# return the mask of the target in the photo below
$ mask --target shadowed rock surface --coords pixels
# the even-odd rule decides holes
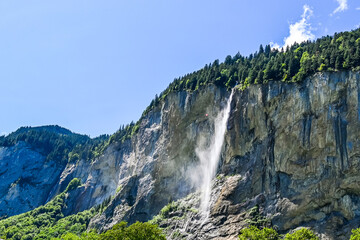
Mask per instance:
[[[300,226],[312,227],[323,239],[348,239],[352,229],[357,228],[360,218],[360,147],[360,104],[360,74],[352,72],[318,73],[302,82],[290,84],[276,81],[263,85],[252,85],[244,91],[237,90],[234,95],[217,178],[213,182],[210,217],[205,222],[198,210],[199,196],[197,192],[196,172],[198,164],[195,149],[200,138],[209,139],[214,130],[214,118],[225,105],[230,93],[225,89],[211,85],[191,93],[186,91],[169,94],[162,104],[150,111],[142,120],[138,131],[131,139],[111,144],[102,155],[91,162],[83,160],[67,165],[59,178],[54,174],[52,196],[62,191],[73,177],[81,178],[84,185],[73,198],[72,212],[84,210],[101,203],[110,197],[110,202],[106,209],[92,220],[90,226],[104,231],[123,219],[130,222],[151,220],[168,203],[178,200],[176,209],[155,220],[165,229],[168,235],[176,239],[235,239],[241,229],[252,221],[273,226],[283,233]],[[0,186],[9,190],[1,190],[5,194],[11,195],[11,183],[16,182],[17,177]],[[4,152],[13,151],[14,160],[19,150],[1,149],[0,156],[9,156]],[[3,171],[9,167],[2,167]]]
[[[42,155],[23,142],[20,142],[12,147],[0,147],[0,218],[14,215],[29,211],[45,203],[52,188],[56,184],[65,165],[65,164],[62,165],[54,161],[46,161],[46,157]]]

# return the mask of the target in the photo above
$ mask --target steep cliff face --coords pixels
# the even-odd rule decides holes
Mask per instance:
[[[225,148],[223,152],[223,162],[219,171],[222,175],[214,182],[211,217],[206,223],[199,222],[199,215],[185,210],[196,206],[196,197],[178,202],[179,208],[171,221],[163,220],[159,224],[167,228],[169,235],[203,239],[221,239],[236,238],[239,229],[248,224],[254,217],[253,207],[259,206],[259,214],[266,218],[282,233],[301,226],[311,227],[324,239],[348,239],[352,228],[358,227],[360,213],[359,196],[359,135],[359,73],[343,72],[344,73],[318,74],[299,84],[284,84],[280,82],[274,82],[261,86],[253,86],[242,92],[238,91],[234,97],[231,117],[228,123]]]
[[[257,205],[261,208],[259,214],[265,217],[282,232],[301,226],[311,226],[321,235],[334,239],[340,239],[350,233],[350,229],[356,227],[359,216],[359,140],[359,72],[319,73],[299,84],[286,84],[279,82],[271,82],[266,85],[255,85],[244,91],[236,91],[234,96],[218,173],[221,174],[214,185],[210,217],[204,225],[200,212],[182,215],[183,220],[163,223],[164,227],[180,229],[183,236],[208,239],[212,237],[221,238],[236,237],[240,228],[246,225],[249,209]],[[183,92],[169,95],[161,106],[153,110],[142,120],[139,131],[131,140],[111,145],[101,157],[95,160],[92,164],[79,162],[77,166],[69,166],[62,176],[62,181],[67,183],[72,177],[81,177],[86,184],[85,192],[76,200],[79,207],[75,210],[81,210],[100,203],[109,196],[113,196],[108,207],[102,214],[93,219],[91,226],[103,229],[109,228],[119,220],[133,221],[138,220],[145,221],[151,219],[164,206],[171,201],[180,199],[197,190],[196,178],[198,161],[195,151],[200,142],[209,139],[214,129],[214,118],[226,103],[229,93],[224,89],[210,86],[202,90],[191,93]],[[195,195],[183,204],[188,209],[195,209],[199,207],[199,195]]]
[[[76,134],[68,130],[58,126],[43,126],[41,127],[22,127],[5,137],[0,135],[0,219],[25,212],[26,212],[46,203],[55,195],[60,177],[69,160],[69,154],[73,149],[87,144],[88,148],[97,145],[102,139],[106,139],[105,135],[95,139],[90,139],[88,136]],[[80,164],[87,162],[81,161]]]
[[[318,74],[300,84],[286,85],[277,82],[258,88],[254,87],[238,95],[232,121],[228,124],[234,131],[229,131],[227,137],[228,147],[226,162],[223,166],[224,171],[228,165],[236,165],[237,173],[247,177],[248,181],[239,181],[238,189],[247,189],[247,193],[242,195],[240,191],[234,191],[236,201],[240,203],[245,197],[252,198],[260,194],[264,195],[264,212],[280,230],[285,231],[301,225],[314,227],[317,232],[340,240],[344,234],[349,234],[351,228],[357,227],[360,212],[359,197],[359,140],[358,131],[360,126],[359,99],[360,88],[359,83],[360,77],[359,73],[343,72],[344,73]]]
[[[11,147],[0,147],[0,218],[14,215],[29,211],[45,203],[52,188],[56,183],[62,171],[65,167],[65,164],[62,165],[54,161],[46,161],[46,157],[42,155],[23,142],[21,142]]]
[[[86,188],[82,195],[74,201],[78,202],[80,207],[75,210],[79,211],[102,202],[110,196],[114,196],[104,213],[93,221],[93,227],[108,228],[122,219],[131,222],[138,220],[147,221],[157,214],[162,207],[170,202],[181,198],[196,190],[196,184],[193,180],[194,169],[198,164],[195,149],[200,137],[209,136],[213,128],[214,117],[225,104],[229,94],[225,89],[221,89],[214,86],[210,86],[205,89],[191,94],[184,92],[169,95],[163,104],[149,113],[142,121],[138,132],[131,140],[110,145],[103,155],[90,164],[81,162],[76,165],[71,165],[63,172],[57,192],[61,191],[73,177],[80,177],[85,184]]]
[[[205,219],[199,210],[200,196],[198,180],[199,161],[195,150],[202,145],[209,146],[209,140],[214,133],[215,118],[225,106],[230,94],[226,89],[211,85],[193,92],[181,92],[169,94],[161,104],[149,112],[142,120],[138,131],[131,139],[111,144],[101,156],[91,161],[81,160],[73,164],[68,164],[60,176],[61,167],[55,166],[49,169],[40,156],[34,157],[37,153],[28,153],[29,159],[38,159],[43,178],[37,182],[43,183],[47,175],[52,189],[50,198],[63,190],[73,177],[81,178],[84,185],[73,198],[69,213],[84,210],[101,203],[106,199],[110,200],[106,209],[92,220],[90,226],[104,231],[122,219],[130,222],[151,220],[168,202],[177,201],[174,206],[154,220],[166,229],[168,235],[174,238],[201,239],[235,239],[241,228],[253,221],[258,221],[275,226],[282,233],[301,226],[310,226],[325,239],[347,239],[352,228],[356,228],[360,219],[360,154],[359,150],[360,108],[360,74],[352,72],[319,73],[299,83],[270,82],[264,85],[253,85],[244,91],[236,90],[231,103],[231,110],[218,170],[218,175],[213,182],[210,215]],[[18,176],[14,174],[0,192],[5,200],[14,195],[23,177]],[[2,169],[16,169],[29,167],[27,161],[14,168],[5,167],[7,156],[12,154],[14,160],[21,152],[16,147],[0,149]],[[12,202],[23,199],[13,197]],[[19,179],[18,185],[10,185]],[[7,204],[3,199],[0,204]],[[0,177],[5,176],[4,170]]]

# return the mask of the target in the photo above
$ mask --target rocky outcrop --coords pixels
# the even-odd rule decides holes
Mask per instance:
[[[358,227],[360,214],[359,169],[359,142],[358,129],[360,129],[359,112],[360,73],[342,72],[344,73],[318,74],[299,84],[284,84],[280,82],[272,82],[267,85],[253,86],[243,92],[238,91],[234,98],[231,116],[229,121],[223,160],[219,174],[239,176],[230,178],[221,184],[214,184],[211,215],[206,224],[201,224],[195,219],[190,220],[190,224],[186,221],[170,221],[168,228],[174,229],[172,222],[177,225],[176,229],[183,229],[178,233],[189,238],[207,239],[236,238],[237,233],[249,220],[247,214],[253,206],[259,206],[259,214],[270,221],[273,226],[283,233],[300,226],[311,227],[324,239],[348,239],[352,229]]]
[[[94,219],[91,226],[103,229],[109,228],[120,220],[132,222],[137,220],[144,221],[150,220],[165,205],[174,200],[182,198],[195,191],[197,186],[193,179],[194,169],[198,161],[195,153],[195,149],[200,137],[209,136],[212,130],[214,117],[225,104],[229,93],[225,89],[221,89],[214,86],[210,86],[205,89],[191,94],[184,92],[169,95],[163,104],[150,112],[142,121],[138,133],[130,140],[110,145],[103,155],[90,164],[80,162],[76,165],[71,165],[63,172],[57,192],[61,191],[73,177],[81,178],[86,187],[80,198],[73,200],[81,203],[79,210],[85,209],[100,203],[112,196],[111,202],[102,215]]]
[[[279,82],[269,84],[258,88],[254,87],[245,92],[239,93],[230,127],[235,129],[227,135],[228,148],[230,153],[225,160],[224,169],[228,165],[235,165],[238,173],[242,176],[249,174],[249,181],[239,184],[239,189],[252,189],[245,197],[252,198],[260,194],[265,194],[264,212],[281,231],[287,231],[300,225],[313,227],[318,233],[333,239],[342,239],[351,232],[351,228],[356,228],[359,217],[359,187],[357,178],[360,174],[358,166],[360,162],[359,155],[359,139],[358,132],[360,128],[359,101],[360,77],[359,73],[343,72],[344,73],[318,74],[299,84],[283,84]],[[243,167],[251,161],[248,169]],[[237,195],[236,199],[241,201],[241,196]]]
[[[216,234],[220,231],[224,238],[235,237],[242,226],[246,225],[247,211],[258,204],[260,213],[282,232],[301,226],[309,226],[328,239],[344,239],[356,225],[359,218],[358,149],[359,109],[359,73],[343,72],[317,74],[301,83],[286,84],[281,82],[271,82],[265,85],[254,85],[243,91],[235,91],[219,172],[225,176],[237,175],[230,183],[226,181],[213,189],[211,216],[206,225],[195,222],[192,231],[196,234],[202,233],[203,239],[220,238]],[[86,208],[99,203],[109,196],[113,196],[108,207],[102,214],[93,219],[91,226],[106,229],[121,220],[133,221],[137,220],[146,221],[158,213],[161,208],[171,201],[180,199],[197,190],[197,186],[194,178],[198,161],[194,150],[201,139],[208,139],[213,132],[214,124],[213,119],[224,106],[229,94],[225,89],[220,89],[214,86],[209,86],[193,93],[183,92],[168,95],[163,104],[149,113],[142,121],[139,131],[131,140],[111,145],[104,154],[83,170],[79,167],[74,167],[73,172],[82,172],[81,176],[87,187],[84,192],[86,197],[82,205]],[[184,231],[191,238],[201,236],[190,234]],[[212,221],[222,224],[212,226]],[[193,208],[199,207],[194,203]]]
[[[143,117],[138,131],[131,139],[111,144],[102,155],[91,162],[82,160],[74,164],[68,164],[52,190],[51,197],[64,190],[71,179],[75,177],[81,178],[84,184],[73,198],[72,212],[80,211],[101,203],[106,199],[110,200],[105,210],[91,221],[90,226],[104,231],[122,219],[130,222],[151,220],[168,202],[177,201],[177,207],[156,220],[173,238],[202,239],[236,239],[240,229],[252,221],[272,225],[283,233],[300,226],[312,227],[323,239],[348,239],[351,229],[358,227],[360,216],[360,157],[359,147],[360,111],[360,74],[353,72],[337,72],[333,73],[318,73],[300,83],[269,82],[263,85],[253,85],[244,91],[238,90],[234,94],[217,176],[213,184],[210,217],[204,220],[199,210],[199,195],[197,181],[198,159],[195,151],[200,142],[206,145],[214,131],[214,118],[225,105],[230,93],[225,89],[211,85],[192,92],[170,93],[164,101]],[[15,149],[2,149],[0,155],[19,154]],[[7,182],[8,187],[20,177],[15,177]],[[10,197],[10,192],[2,191]]]
[[[45,203],[47,200],[51,190],[58,180],[61,173],[65,166],[65,164],[61,165],[55,161],[47,161],[45,156],[42,155],[23,142],[19,142],[14,147],[0,147],[0,219],[5,217],[14,215],[29,211]]]

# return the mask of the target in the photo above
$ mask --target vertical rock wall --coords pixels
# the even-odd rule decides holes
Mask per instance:
[[[249,208],[259,206],[259,214],[267,218],[282,232],[301,226],[313,227],[325,239],[346,239],[352,228],[356,228],[360,219],[360,90],[360,74],[352,72],[318,73],[301,83],[270,82],[264,85],[253,85],[244,91],[237,90],[234,96],[218,173],[220,177],[214,180],[210,221],[205,224],[196,223],[196,213],[184,216],[182,220],[172,220],[167,226],[181,229],[187,238],[222,239],[235,238],[241,228],[246,225],[244,221],[249,215]],[[75,164],[69,164],[61,174],[56,169],[45,164],[40,156],[36,157],[38,164],[33,165],[43,169],[41,184],[52,189],[49,198],[62,191],[73,177],[80,177],[84,183],[79,194],[73,198],[72,212],[84,210],[101,203],[110,197],[110,203],[101,215],[95,216],[90,226],[105,230],[121,220],[132,222],[137,220],[146,221],[158,213],[160,209],[171,201],[178,200],[194,208],[198,207],[198,196],[184,198],[197,190],[196,173],[198,162],[195,151],[200,140],[207,141],[213,133],[215,116],[224,106],[230,94],[227,90],[212,85],[193,92],[181,92],[169,94],[161,104],[150,112],[142,119],[139,130],[131,139],[110,145],[103,155],[91,162],[81,161]],[[12,150],[14,158],[24,150],[0,149],[0,157],[5,160]],[[0,204],[6,204],[5,200],[15,194],[15,189],[11,192],[0,191],[3,200]],[[6,176],[5,170],[0,170],[0,178]],[[16,180],[8,179],[9,187]],[[44,180],[52,174],[52,180]]]

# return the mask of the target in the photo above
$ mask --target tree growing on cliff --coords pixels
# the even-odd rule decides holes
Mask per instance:
[[[345,70],[360,71],[360,28],[353,31],[338,33],[333,36],[327,36],[320,38],[315,41],[309,41],[301,43],[296,43],[283,49],[272,48],[268,45],[264,47],[260,45],[259,51],[246,57],[238,53],[232,57],[230,55],[225,58],[224,62],[220,63],[219,60],[215,60],[212,64],[208,64],[202,69],[175,79],[159,96],[160,102],[169,94],[173,92],[184,91],[193,91],[210,84],[214,84],[221,87],[231,88],[238,84],[242,85],[241,89],[245,89],[251,84],[265,84],[271,80],[281,80],[287,82],[299,82],[317,72],[328,71],[340,71]],[[143,116],[149,111],[158,104],[152,104],[144,111]]]

